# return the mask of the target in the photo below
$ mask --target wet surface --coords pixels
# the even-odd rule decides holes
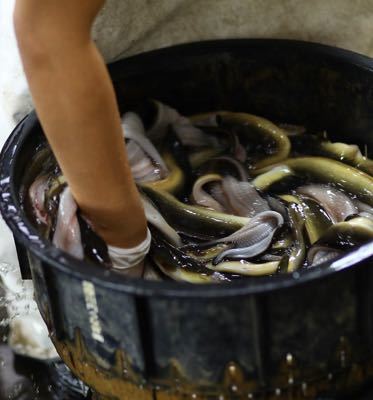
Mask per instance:
[[[6,304],[3,289],[0,284],[0,400],[79,400],[88,399],[88,390],[86,386],[72,376],[67,367],[61,362],[56,362],[50,363],[37,361],[33,359],[15,355],[11,348],[7,345],[8,335],[8,328],[7,324],[9,320],[6,310]]]
[[[0,344],[0,400],[80,400],[87,399],[87,388],[71,376],[64,364],[60,363],[49,364],[40,362],[22,357],[15,356],[11,349],[5,344]]]
[[[40,362],[22,357],[15,356],[11,349],[4,342],[0,346],[0,400],[87,400],[91,398],[86,387],[74,378],[72,378],[64,364],[60,363],[49,364]],[[340,398],[340,400],[371,400],[373,397],[373,388],[371,387],[361,393],[348,397]],[[317,400],[338,400],[330,397],[321,397]]]
[[[11,399],[23,400],[24,399],[38,399],[43,400],[52,399],[51,392],[51,387],[46,380],[45,368],[37,363],[24,360],[16,359],[11,349],[5,344],[0,345],[1,368],[0,373],[0,385],[1,389],[0,394],[0,400]]]

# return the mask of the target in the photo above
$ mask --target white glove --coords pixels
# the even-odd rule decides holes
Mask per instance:
[[[122,248],[108,245],[108,253],[113,265],[113,269],[124,271],[126,275],[133,276],[141,276],[143,271],[143,267],[142,262],[146,255],[149,251],[151,242],[151,234],[149,229],[147,229],[147,235],[144,241],[138,245],[132,248]]]

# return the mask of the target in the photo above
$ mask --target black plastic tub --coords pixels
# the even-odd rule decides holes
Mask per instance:
[[[196,286],[172,282],[153,282],[120,278],[116,274],[92,264],[79,261],[53,247],[39,236],[21,208],[20,189],[22,178],[38,145],[45,139],[35,114],[31,113],[14,130],[2,151],[0,168],[1,212],[14,234],[24,271],[29,263],[34,282],[36,299],[60,355],[75,374],[103,396],[117,399],[190,398],[206,399],[249,398],[313,398],[320,393],[334,394],[354,390],[373,378],[373,243],[362,246],[330,264],[293,274],[217,285]],[[121,111],[148,98],[156,98],[186,114],[222,109],[245,111],[279,121],[302,124],[312,129],[326,129],[331,138],[373,149],[373,60],[354,53],[317,44],[279,40],[225,40],[176,46],[136,56],[109,66]]]

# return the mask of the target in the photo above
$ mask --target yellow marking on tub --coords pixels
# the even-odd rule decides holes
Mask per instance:
[[[87,281],[83,281],[82,285],[86,306],[88,312],[90,325],[91,328],[92,338],[99,342],[104,343],[104,338],[102,334],[102,330],[100,321],[98,315],[98,308],[96,295],[95,288],[92,282]]]

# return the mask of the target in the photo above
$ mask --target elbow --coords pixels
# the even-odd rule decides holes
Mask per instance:
[[[90,26],[83,21],[75,21],[67,22],[66,17],[61,17],[55,13],[51,15],[39,13],[29,9],[29,7],[16,7],[13,16],[13,20],[14,28],[19,50],[24,64],[37,67],[44,64],[48,63],[52,60],[59,59],[62,53],[70,54],[74,51],[78,51],[85,46],[90,43]]]
[[[37,27],[37,22],[34,18],[28,19],[26,15],[17,11],[16,9],[13,15],[14,30],[22,60],[28,64],[35,64],[46,59],[49,53],[48,44],[48,38],[41,26]]]

